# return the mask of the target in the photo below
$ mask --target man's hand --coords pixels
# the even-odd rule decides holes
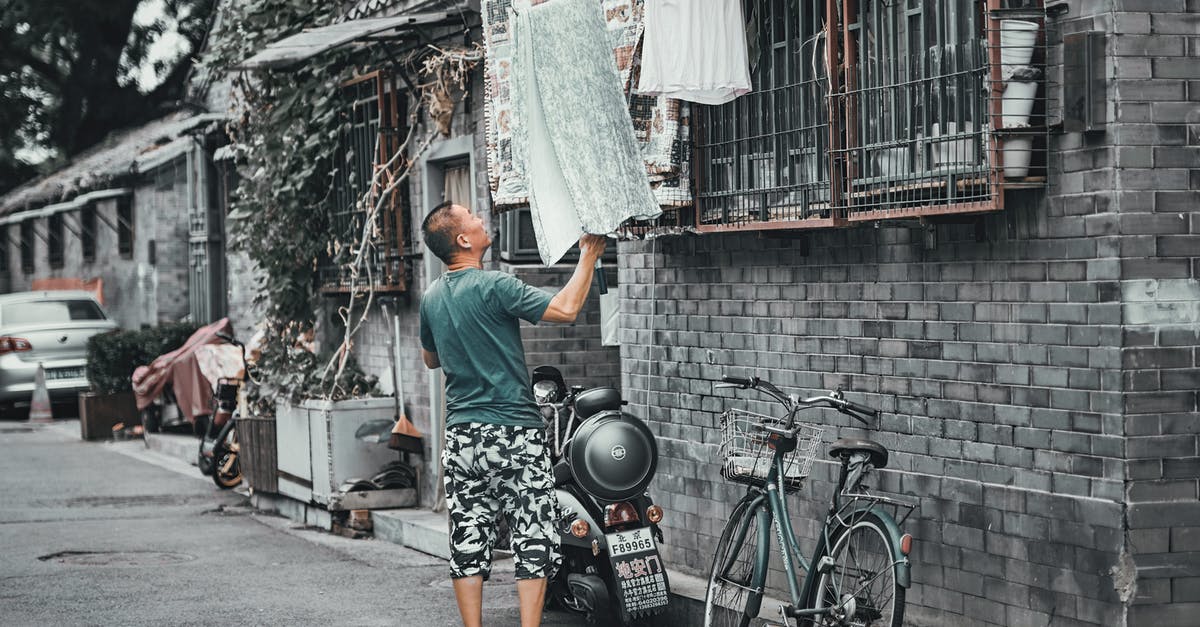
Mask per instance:
[[[579,247],[581,251],[581,256],[590,258],[593,262],[603,254],[607,243],[607,237],[603,235],[585,234],[579,241]]]
[[[607,238],[602,235],[587,234],[580,238],[579,243],[581,254],[574,273],[568,284],[554,296],[549,306],[543,315],[542,321],[568,323],[574,322],[587,297],[596,263],[602,254],[607,243]]]

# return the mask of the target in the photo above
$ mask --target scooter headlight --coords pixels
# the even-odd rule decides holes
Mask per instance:
[[[558,387],[553,381],[544,380],[533,383],[533,393],[535,400],[538,404],[547,404],[557,401]]]

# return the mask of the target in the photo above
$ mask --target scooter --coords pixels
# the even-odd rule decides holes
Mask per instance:
[[[213,412],[201,441],[199,453],[198,466],[204,474],[210,475],[217,486],[223,489],[232,489],[242,482],[242,474],[238,457],[239,449],[235,428],[238,397],[243,377],[247,371],[245,348],[243,344],[227,334],[218,333],[217,337],[241,349],[242,369],[237,377],[219,377],[213,399]]]
[[[662,613],[669,603],[669,580],[656,544],[664,539],[658,524],[663,520],[664,510],[654,503],[647,490],[657,466],[657,445],[653,434],[642,420],[621,410],[624,404],[618,391],[609,387],[567,387],[559,370],[541,365],[533,370],[532,383],[534,395],[546,424],[559,509],[556,525],[561,537],[562,565],[548,586],[548,601],[574,613],[585,615],[592,623],[629,625]]]

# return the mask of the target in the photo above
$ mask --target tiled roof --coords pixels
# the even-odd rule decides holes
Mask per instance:
[[[461,0],[357,0],[350,3],[348,7],[338,21],[345,21],[375,17],[384,17],[409,13],[458,9],[478,11],[479,1]]]
[[[71,163],[53,173],[22,185],[0,198],[0,216],[70,199],[78,194],[105,186],[140,171],[139,165],[157,162],[158,152],[169,149],[176,140],[192,130],[220,120],[222,116],[215,114],[195,114],[187,112],[177,112],[140,126],[115,132],[97,145],[76,156]]]

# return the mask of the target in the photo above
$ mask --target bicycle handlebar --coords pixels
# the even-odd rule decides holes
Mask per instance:
[[[816,396],[804,399],[796,399],[785,394],[770,382],[757,377],[745,378],[725,375],[721,377],[725,383],[713,386],[719,388],[737,387],[743,389],[758,389],[773,397],[786,407],[790,413],[789,421],[797,410],[804,407],[825,406],[856,419],[865,424],[869,424],[869,418],[876,418],[879,414],[878,410],[846,400],[841,397],[840,391],[828,395]]]

